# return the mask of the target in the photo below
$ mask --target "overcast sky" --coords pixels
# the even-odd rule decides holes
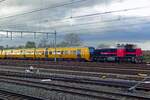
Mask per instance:
[[[95,46],[101,43],[113,44],[120,43],[136,43],[144,49],[150,49],[150,10],[150,0],[6,0],[0,3],[0,30],[18,30],[39,31],[54,32],[56,29],[58,37],[58,40],[62,41],[61,40],[65,34],[71,33],[75,33],[80,35],[82,40],[85,46]],[[0,45],[19,45],[25,43],[27,40],[38,41],[40,40],[41,34],[37,39],[33,40],[33,34],[24,34],[24,38],[21,40],[19,33],[13,33],[13,40],[7,39],[6,37],[6,33],[1,32],[1,34]],[[54,37],[50,36],[49,40]]]

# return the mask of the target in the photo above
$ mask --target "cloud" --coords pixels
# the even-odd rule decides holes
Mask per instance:
[[[4,19],[0,19],[0,28],[2,29],[13,30],[18,30],[41,31],[45,31],[54,32],[55,29],[58,33],[58,36],[62,36],[67,33],[75,33],[81,35],[82,39],[87,43],[85,44],[95,45],[100,42],[104,41],[127,41],[134,40],[131,42],[136,42],[137,40],[142,41],[148,41],[149,39],[149,24],[143,24],[150,21],[150,14],[149,12],[150,8],[146,8],[126,11],[110,13],[94,15],[96,13],[103,13],[111,11],[115,11],[119,10],[137,8],[135,7],[140,7],[149,6],[150,4],[149,0],[86,0],[86,1],[75,3],[74,4],[56,8],[54,9],[49,9],[38,12],[33,13]],[[4,2],[0,8],[1,14],[0,13],[0,18],[2,17],[19,14],[22,13],[31,11],[35,9],[43,8],[48,7],[53,7],[57,5],[60,5],[64,3],[68,3],[72,1],[72,0],[17,0],[11,0],[13,1],[8,1]],[[85,17],[74,18],[74,17],[78,17],[76,16],[85,16]],[[3,41],[9,43],[7,40],[3,39]],[[93,16],[86,16],[91,14],[92,15],[93,14]],[[30,34],[29,39],[31,39],[32,35],[31,36]],[[78,0],[73,0],[75,1],[80,1]],[[25,38],[24,40],[29,40]],[[0,33],[3,34],[7,34],[5,33]]]

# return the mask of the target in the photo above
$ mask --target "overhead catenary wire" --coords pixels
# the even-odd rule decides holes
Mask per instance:
[[[64,26],[66,25],[56,26],[49,27],[49,28],[53,28],[60,27],[58,28],[62,27],[64,28],[65,27],[73,27],[78,26],[76,27],[81,26],[87,25],[98,24],[103,24],[111,22],[125,21],[132,20],[137,20],[146,18],[150,18],[150,16],[143,16],[139,17],[135,17],[121,18],[121,17],[114,19],[110,20],[98,21],[100,20],[96,21],[88,22],[84,23],[74,24],[70,26],[71,25],[68,25]]]
[[[126,11],[135,10],[147,8],[149,8],[149,6],[145,6],[143,7],[138,7],[134,8],[124,9],[119,10],[109,11],[97,13],[84,15],[74,16],[70,15],[72,16],[67,18],[61,19],[63,20],[76,18],[80,18],[93,16],[100,15],[108,14],[120,12]],[[71,2],[67,4],[71,4],[79,2],[80,1],[71,1]],[[86,0],[80,0],[83,1],[88,1]],[[57,7],[59,6],[54,6]],[[59,19],[54,19],[57,20]],[[43,10],[42,8],[41,10]],[[54,21],[53,19],[52,21]],[[60,21],[59,23],[61,23]],[[74,26],[73,24],[72,26]],[[38,10],[37,9],[37,11],[38,11]],[[31,10],[31,12],[32,12],[32,11]],[[24,14],[25,14],[25,13],[24,12]],[[8,17],[9,17],[9,16],[8,15]],[[4,16],[4,18],[5,18],[5,17]],[[1,19],[1,18],[0,17],[0,19]],[[56,21],[56,23],[57,23],[57,22]]]
[[[76,1],[73,1],[68,3],[64,3],[60,5],[52,6],[48,6],[50,7],[36,9],[31,11],[18,14],[14,15],[12,15],[4,17],[0,17],[0,20],[9,18],[13,17],[22,16],[27,14],[31,14],[37,12],[44,11],[42,10],[52,9],[65,6],[70,5],[75,3],[79,3],[84,1],[88,1],[86,0],[80,0]]]
[[[69,27],[73,27],[84,26],[88,25],[101,24],[109,23],[114,22],[119,22],[123,21],[134,20],[138,21],[141,20],[145,20],[146,18],[150,18],[150,16],[142,16],[138,17],[134,17],[120,18],[110,20],[98,21],[88,22],[84,23],[74,24],[70,26],[71,25],[66,25],[56,26],[48,27],[51,28],[60,28],[63,27],[61,28]],[[12,27],[13,28],[12,26],[14,25],[7,25],[8,28]],[[15,27],[22,25],[23,24],[17,24],[19,25],[15,25]],[[3,27],[5,26],[0,26]]]
[[[100,32],[100,30],[104,30],[104,31],[108,29],[113,29],[111,28],[118,27],[114,30],[118,30],[117,29],[131,26],[138,26],[144,24],[145,25],[149,25],[150,23],[150,21],[145,22],[145,21],[141,23],[137,23],[125,24],[119,25],[121,24],[117,25],[112,25],[114,26],[110,25],[110,26],[96,27],[86,28],[82,29],[82,28],[77,30],[65,31],[56,31],[59,33],[68,33],[80,31],[81,32],[85,30],[87,32],[89,29],[91,32],[92,29],[96,30],[97,29],[99,29]],[[98,31],[99,30],[97,30],[97,31]]]
[[[70,19],[74,19],[81,18],[95,16],[100,15],[113,14],[111,13],[125,12],[135,10],[145,9],[146,8],[150,8],[150,4],[149,6],[145,6],[132,8],[124,9],[118,10],[114,10],[102,12],[89,14],[84,15],[74,16],[71,14],[71,16],[66,18],[61,19],[59,18],[50,20],[49,22],[51,21],[55,21],[62,20],[60,21],[65,20],[63,21]]]
[[[143,7],[139,7],[130,9],[122,9],[122,11],[121,10],[113,11],[107,11],[102,13],[98,13],[85,15],[77,16],[73,16],[67,19],[78,18],[83,18],[84,16],[87,17],[99,15],[105,14],[109,14],[119,12],[129,11],[132,10],[137,10],[145,8],[150,8],[147,6]],[[94,23],[89,23],[92,24]],[[85,24],[86,24],[86,23],[85,22]],[[78,25],[77,24],[77,26],[78,26]],[[73,31],[74,31],[74,30],[73,29]]]
[[[127,9],[116,10],[114,11],[110,11],[99,13],[92,14],[84,15],[85,16],[92,16],[106,14],[115,13],[125,11],[136,10],[145,8],[149,8],[149,6],[145,6],[143,7],[139,7]],[[75,16],[77,17],[67,18],[63,19],[66,20],[64,19],[69,19],[82,17],[84,16]],[[74,26],[73,24],[72,26]],[[58,20],[58,19],[57,18],[57,20]],[[57,22],[56,21],[56,23],[57,23]],[[61,23],[61,22],[60,21],[60,23]]]
[[[150,8],[150,5],[145,6],[139,7],[125,9],[117,10],[108,11],[96,13],[89,14],[76,16],[71,15],[70,17],[62,18],[64,19],[60,18],[50,20],[46,20],[50,22],[51,21],[56,21],[61,20],[62,21],[63,20],[74,19],[88,17],[100,15],[111,14],[113,13],[124,12],[135,10],[143,9],[148,8]],[[63,6],[70,5],[76,3],[78,3],[82,1],[83,2],[84,1],[88,1],[86,0],[81,0],[79,1],[73,1],[69,3],[64,4],[55,6],[56,7],[51,7],[43,8],[35,10],[28,12],[23,13],[10,16],[2,17],[0,17],[0,21],[3,19],[11,18],[14,17],[21,16],[32,13],[41,11],[46,10],[51,8],[55,8]]]
[[[120,29],[131,26],[140,26],[141,24],[144,25],[149,25],[150,23],[150,21],[144,22],[146,21],[139,23],[123,24],[122,25],[118,24],[120,25],[116,25],[110,26],[112,25],[105,27],[106,26],[100,27],[94,27],[86,29],[87,28],[75,30],[67,31],[57,31],[57,33],[67,33],[76,32],[80,31],[81,33],[85,31],[85,30],[88,31],[88,30],[93,31],[93,29],[97,31],[100,31],[99,33],[102,31],[106,31],[104,32],[111,30],[109,31],[114,30],[116,30]],[[116,28],[114,29],[114,27],[118,27]],[[18,32],[17,30],[16,32]],[[97,30],[97,29],[98,29],[99,30]],[[6,31],[6,30],[5,29],[5,31]],[[39,33],[40,33],[40,32],[39,31]],[[46,35],[46,32],[45,33]]]
[[[7,0],[0,0],[0,3],[5,1]]]

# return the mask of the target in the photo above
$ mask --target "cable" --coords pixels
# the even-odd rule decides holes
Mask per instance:
[[[52,21],[65,20],[78,18],[89,17],[99,15],[109,14],[113,13],[122,12],[134,10],[137,10],[146,8],[150,8],[150,6],[142,6],[144,7],[139,7],[126,9],[116,10],[103,12],[91,14],[76,16],[72,16],[65,18],[61,19],[60,18],[58,19],[54,19],[50,21]],[[49,7],[37,10],[34,10],[30,12],[19,14],[11,16],[3,17],[0,18],[1,19],[3,19],[13,17],[20,16],[32,13],[37,12],[43,10],[45,10],[51,8],[55,8],[60,7],[60,5],[59,6],[51,7]],[[69,5],[75,3],[77,3],[83,1],[88,1],[86,0],[82,0],[78,1],[74,1],[73,3],[73,1],[69,3],[63,4],[61,6],[64,6]]]
[[[60,27],[58,28],[63,27],[63,28],[66,27],[73,27],[78,26],[76,27],[81,26],[87,25],[98,24],[102,24],[114,22],[120,22],[118,21],[122,22],[120,21],[134,20],[138,20],[139,22],[139,19],[148,18],[150,18],[150,16],[144,16],[140,17],[135,17],[123,18],[119,18],[111,20],[98,21],[83,23],[77,24],[69,26],[68,25],[64,26],[65,25],[58,26],[48,27],[51,28],[55,28]],[[19,25],[7,25],[7,27],[11,27],[12,26],[19,27],[24,25],[21,24],[17,24]],[[0,27],[4,27],[6,26],[2,26]],[[14,27],[12,27],[12,28],[13,28]]]
[[[0,3],[5,1],[7,0],[0,0]]]
[[[63,27],[70,27],[79,26],[88,25],[100,23],[102,23],[100,24],[104,23],[108,22],[106,23],[111,22],[115,22],[127,20],[135,20],[145,18],[149,18],[150,16],[143,16],[141,17],[135,17],[137,18],[133,17],[127,18],[122,18],[120,17],[116,19],[110,20],[98,21],[83,23],[77,24],[69,26],[67,25],[63,26],[65,25],[56,26],[48,27],[51,28],[55,28],[60,27],[58,28]],[[7,27],[9,27],[14,28],[10,26],[12,26],[19,27],[24,25],[22,24],[18,24],[16,25],[7,25]],[[6,25],[5,26],[1,26],[1,27],[5,27]]]
[[[111,11],[100,13],[91,14],[87,15],[77,16],[71,17],[73,18],[77,18],[87,16],[85,17],[90,16],[94,16],[92,15],[96,16],[94,15],[105,14],[112,13],[125,11],[134,10],[146,8],[149,8],[149,6],[145,6],[147,7],[140,7],[129,9],[125,9],[121,10]],[[69,19],[70,19],[70,18],[69,17]]]
[[[78,18],[87,17],[99,15],[109,14],[114,13],[126,11],[137,10],[146,8],[150,8],[150,6],[146,6],[142,7],[139,7],[127,9],[117,10],[113,11],[109,11],[100,13],[91,14],[85,15],[77,16],[71,17],[73,16],[66,18],[63,19],[65,20]],[[51,21],[57,21],[61,19],[55,19]]]
[[[50,32],[44,32],[38,31],[40,32],[30,31],[22,31],[10,30],[0,30],[0,32],[9,32],[22,33],[20,32],[25,33],[45,33],[52,34],[56,34],[53,32],[54,33]]]
[[[149,22],[144,22],[144,23],[133,23],[133,24],[127,24],[127,25],[117,25],[114,27],[119,26],[119,30],[120,28],[129,27],[129,26],[138,26],[142,24],[149,25],[150,24],[150,21]],[[96,31],[100,31],[101,30],[101,33],[103,30],[104,32],[112,32],[112,31],[116,31],[116,29],[112,28],[112,26],[109,27],[109,30],[107,26],[106,29],[103,28],[98,28],[98,27],[97,28],[93,28],[93,29],[100,29],[100,30],[96,30]],[[95,32],[91,30],[92,28],[88,28],[88,29],[73,30],[73,31],[80,31],[80,32],[84,30],[88,31],[88,29],[90,29],[90,31],[94,32],[94,33],[100,33],[100,32]],[[65,31],[63,32],[62,30],[61,32],[57,31],[57,33],[69,33],[72,32],[72,31]],[[4,38],[6,38],[5,36]],[[17,37],[15,37],[16,39]],[[56,36],[59,37],[59,36]],[[28,38],[28,37],[25,37]],[[107,29],[107,30],[106,29]],[[30,37],[29,38],[30,38]]]
[[[62,19],[58,18],[60,19],[55,19],[49,21],[53,21],[64,20],[65,21],[66,20],[79,18],[88,17],[100,15],[108,14],[122,12],[126,11],[137,10],[146,8],[150,8],[150,6],[142,6],[144,7],[139,7],[126,9],[116,10],[104,12],[91,14],[83,15],[77,16],[73,16]],[[1,19],[1,18],[0,17],[0,19]]]
[[[145,21],[142,23],[136,23],[123,25],[120,25],[110,26],[98,27],[94,28],[96,27],[92,28],[85,29],[86,28],[82,29],[75,30],[69,31],[56,31],[59,33],[67,33],[65,32],[69,33],[77,31],[81,31],[80,32],[85,30],[88,31],[88,29],[92,30],[90,29],[95,29],[105,30],[109,28],[119,27],[117,28],[121,27],[119,28],[131,26],[135,26],[143,24],[150,24],[150,21],[146,22]],[[98,31],[99,30],[97,30],[97,31]]]
[[[135,23],[129,24],[123,25],[125,24],[122,25],[118,24],[120,25],[116,25],[112,27],[113,26],[109,26],[105,27],[107,26],[101,27],[96,27],[85,29],[86,28],[82,29],[75,30],[67,31],[57,31],[57,33],[68,33],[80,31],[82,34],[82,31],[86,30],[86,31],[90,30],[91,32],[93,28],[94,30],[99,31],[106,31],[107,28],[107,30],[110,29],[110,30],[114,29],[114,27],[122,28],[132,26],[138,26],[142,24],[149,25],[150,23],[150,21],[146,22],[145,21],[141,23]],[[98,29],[100,30],[95,30]],[[45,33],[47,32],[42,32]],[[115,28],[115,30],[116,30],[116,29]],[[5,31],[6,31],[6,30],[5,29]]]
[[[115,10],[103,12],[90,14],[77,16],[72,16],[65,18],[62,19],[58,18],[60,19],[55,19],[49,21],[53,21],[64,20],[64,21],[70,19],[74,19],[81,18],[94,16],[101,15],[110,14],[114,13],[123,12],[129,11],[142,9],[146,8],[150,8],[150,4],[149,6],[138,7],[134,8],[124,9],[119,10]]]
[[[84,1],[88,1],[86,0],[81,0],[77,1],[73,1],[68,3],[61,4],[63,5],[57,5],[52,7],[52,6],[44,8],[40,8],[40,9],[33,10],[29,12],[22,13],[10,16],[2,17],[0,19],[4,19],[13,17],[22,16],[24,15],[33,13],[38,12],[49,9],[52,9],[65,6],[70,5],[76,3],[83,2]]]
[[[119,18],[111,20],[97,21],[92,22],[82,23],[69,26],[71,25],[69,25],[63,26],[65,25],[58,26],[48,27],[50,28],[60,27],[58,28],[62,27],[64,28],[65,27],[69,27],[80,26],[87,25],[98,24],[102,24],[111,22],[115,22],[127,20],[135,20],[145,18],[150,18],[150,16],[141,16],[143,17],[138,17],[134,18],[136,17],[125,18],[121,19],[123,18]]]

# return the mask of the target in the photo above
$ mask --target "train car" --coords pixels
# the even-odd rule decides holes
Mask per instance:
[[[108,61],[121,62],[128,62],[141,63],[143,59],[142,52],[143,51],[139,48],[134,48],[130,45],[128,46],[120,46],[116,48],[109,48],[95,49],[92,47],[72,47],[56,48],[38,48],[18,49],[14,49],[0,50],[0,58],[3,59],[27,59],[46,60],[53,60],[53,62],[55,58],[60,61],[66,60],[73,61],[71,60],[82,61],[93,61],[104,62]]]
[[[55,49],[53,48],[48,48],[45,53],[46,53],[46,57],[49,59],[54,59],[55,57],[59,60],[71,60],[86,61],[90,61],[91,60],[91,56],[94,51],[94,48],[90,47],[76,47],[78,48],[74,47],[69,47],[71,48],[56,48],[56,52],[55,54]]]
[[[34,48],[30,48],[28,49],[24,49],[24,57],[21,59],[35,59],[35,49]]]
[[[0,51],[0,59],[4,59],[5,57],[5,52],[2,48]]]
[[[46,55],[45,51],[46,53],[46,48],[34,48],[34,53],[33,58],[38,60],[42,60],[41,59],[43,60],[46,59]]]
[[[92,60],[95,61],[99,62],[112,61],[116,61],[117,59],[117,49],[115,48],[105,48],[101,49],[95,49],[94,54],[92,56]]]
[[[38,48],[22,49],[15,49],[1,50],[0,58],[5,59],[3,58],[8,59],[30,59],[47,60],[54,60],[56,56],[57,61],[58,60],[70,60],[87,61],[91,61],[91,57],[93,52],[94,52],[94,48],[92,47],[69,47],[64,48],[56,48],[56,51],[55,48]]]
[[[142,63],[143,60],[142,51],[140,48],[131,48],[131,46],[128,48],[127,46],[123,46],[125,47],[113,48],[97,49],[95,50],[93,55],[92,57],[93,61],[103,61],[103,62],[107,61],[122,62],[129,62],[138,63]]]
[[[143,57],[142,50],[140,48],[137,48],[133,49],[125,49],[125,59],[128,61],[136,63],[142,63],[143,61]]]
[[[136,63],[142,63],[143,61],[143,54],[141,48],[137,48],[136,45],[131,44],[127,44],[125,45],[119,46],[117,49],[121,51],[122,51],[123,55],[123,56],[119,58],[119,61],[123,61],[122,60],[124,61]]]
[[[0,58],[2,59],[6,58],[4,59],[12,59],[17,58],[15,59],[20,58],[22,58],[21,51],[23,50],[17,49],[9,49],[5,50],[1,50]]]

